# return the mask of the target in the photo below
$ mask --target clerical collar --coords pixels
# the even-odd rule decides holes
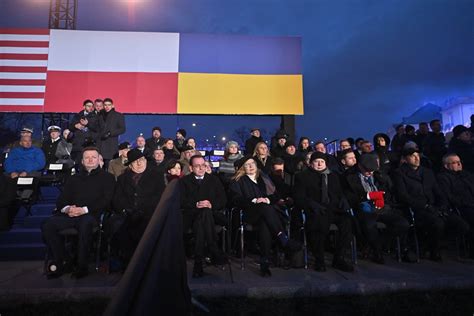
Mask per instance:
[[[195,179],[200,180],[204,179],[204,176],[196,176],[195,174]]]

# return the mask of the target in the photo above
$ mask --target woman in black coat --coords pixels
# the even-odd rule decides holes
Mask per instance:
[[[260,271],[262,276],[272,276],[269,267],[269,262],[272,240],[278,240],[285,250],[294,250],[299,247],[295,242],[289,241],[283,226],[279,211],[275,205],[278,199],[274,185],[268,176],[261,172],[257,167],[256,161],[251,157],[244,157],[239,163],[240,167],[236,173],[230,185],[230,193],[232,204],[243,209],[245,222],[250,224],[257,225],[260,236],[259,240],[261,251],[261,258]]]

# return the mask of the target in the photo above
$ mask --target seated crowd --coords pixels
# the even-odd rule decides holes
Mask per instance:
[[[87,275],[87,260],[93,237],[104,211],[110,212],[107,223],[112,253],[126,265],[132,256],[168,183],[178,180],[181,190],[181,206],[183,218],[183,233],[191,236],[191,251],[194,258],[193,277],[203,277],[206,258],[216,265],[225,264],[228,259],[218,245],[217,225],[228,225],[231,232],[236,230],[235,223],[230,223],[221,210],[240,210],[244,221],[256,228],[257,236],[253,241],[260,255],[260,272],[262,276],[270,276],[274,255],[280,251],[289,259],[302,249],[302,240],[291,229],[303,225],[308,238],[308,247],[314,258],[314,269],[321,272],[326,271],[325,251],[331,227],[337,227],[337,241],[334,245],[332,267],[347,272],[354,271],[354,266],[344,257],[354,235],[362,255],[379,264],[384,264],[385,250],[395,238],[399,239],[401,260],[414,263],[413,244],[410,229],[416,228],[423,255],[434,261],[442,261],[440,243],[445,234],[464,239],[472,246],[466,256],[474,257],[474,146],[472,129],[459,125],[454,128],[452,138],[447,145],[438,120],[421,124],[418,132],[410,125],[397,127],[397,133],[392,140],[384,133],[375,134],[372,141],[361,139],[343,139],[334,153],[329,153],[325,142],[314,142],[303,136],[296,145],[284,131],[279,131],[272,139],[270,149],[257,128],[251,129],[243,154],[237,141],[229,141],[216,168],[196,147],[196,140],[186,136],[186,130],[178,129],[175,138],[163,138],[161,127],[153,127],[150,139],[139,134],[133,148],[129,142],[118,143],[118,136],[125,131],[123,115],[114,110],[112,100],[108,98],[104,100],[84,101],[84,110],[74,116],[66,134],[57,126],[48,127],[49,138],[43,142],[42,150],[32,145],[31,134],[22,134],[18,146],[11,150],[4,164],[6,174],[10,179],[29,175],[35,177],[49,164],[63,163],[67,174],[54,213],[42,226],[43,238],[50,252],[47,277],[58,277],[70,269],[60,231],[71,227],[78,230],[77,258],[73,275],[79,278]]]

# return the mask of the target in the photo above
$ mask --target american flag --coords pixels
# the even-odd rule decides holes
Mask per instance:
[[[50,32],[48,29],[0,29],[0,112],[43,112],[46,81]]]

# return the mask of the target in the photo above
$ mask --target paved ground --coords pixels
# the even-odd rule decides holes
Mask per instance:
[[[301,269],[284,270],[277,268],[272,269],[273,277],[264,279],[258,275],[258,267],[253,259],[247,259],[247,270],[241,271],[238,259],[232,259],[232,270],[234,283],[231,283],[229,268],[222,270],[212,266],[205,267],[206,276],[200,279],[189,278],[189,283],[193,296],[212,299],[222,297],[246,297],[251,299],[336,296],[341,295],[363,295],[412,290],[419,291],[461,289],[474,289],[474,260],[460,261],[449,258],[442,263],[436,263],[425,260],[418,264],[399,263],[390,259],[383,266],[360,260],[354,273],[343,273],[330,268],[324,273]],[[59,279],[47,280],[42,274],[42,261],[23,261],[21,262],[0,262],[0,306],[7,304],[40,303],[47,301],[58,301],[66,299],[79,300],[90,298],[109,298],[113,293],[114,287],[120,280],[120,274],[93,273],[84,279],[75,280],[66,275]],[[192,263],[188,261],[188,274],[192,268]]]

